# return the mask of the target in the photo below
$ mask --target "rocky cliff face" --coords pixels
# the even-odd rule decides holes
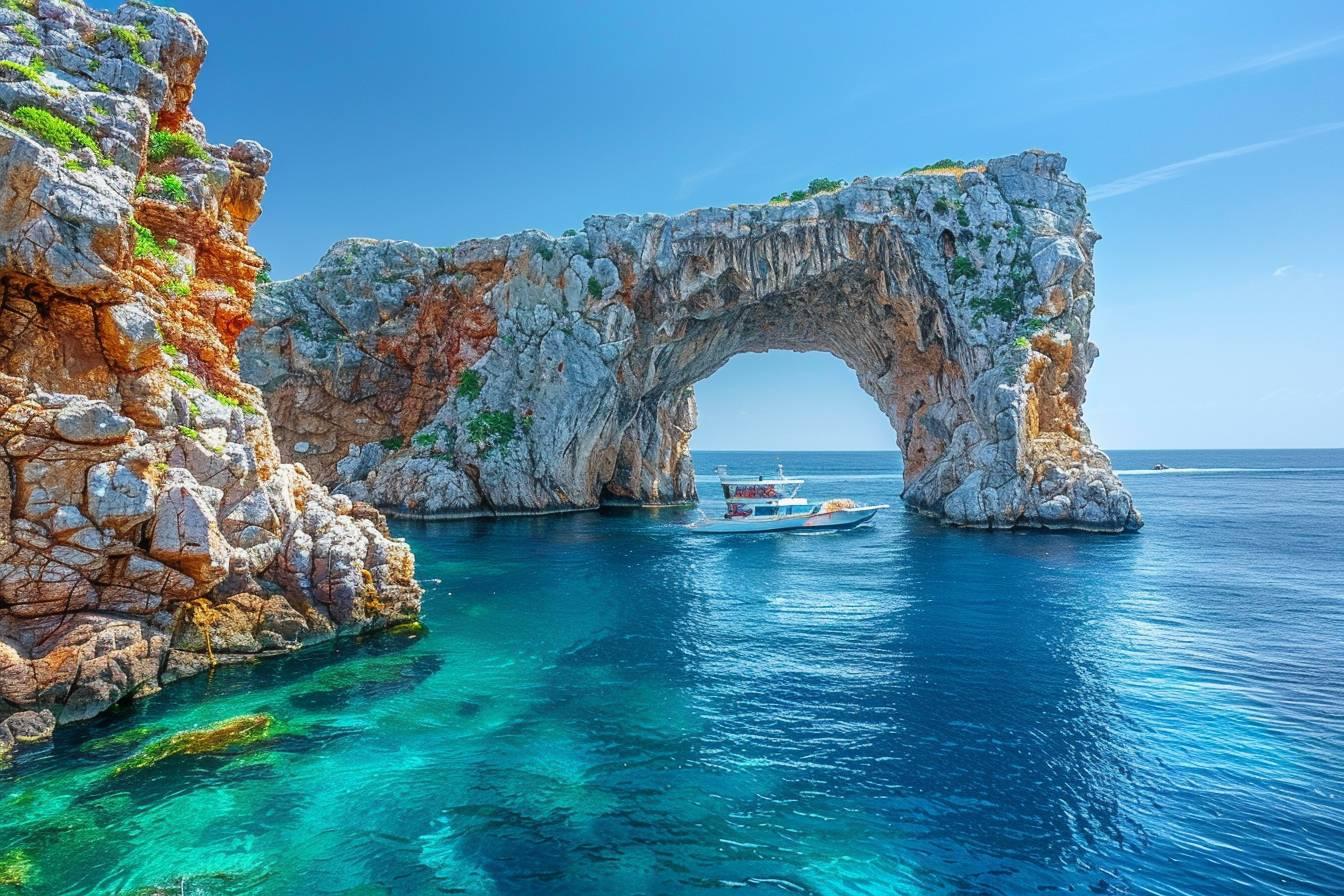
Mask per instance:
[[[266,391],[279,442],[340,491],[399,513],[430,516],[592,507],[602,501],[679,502],[696,497],[687,444],[696,419],[692,386],[741,351],[825,350],[845,360],[890,419],[905,460],[905,502],[923,512],[958,525],[1070,527],[1113,532],[1140,527],[1140,515],[1081,420],[1086,376],[1098,351],[1087,338],[1093,298],[1092,230],[1082,187],[1065,176],[1062,156],[1036,151],[982,163],[926,169],[900,177],[860,178],[845,188],[779,204],[701,210],[678,216],[594,217],[559,239],[534,231],[440,249],[352,238],[335,245],[310,274],[265,289],[241,346],[243,376]],[[778,409],[743,407],[740,424],[750,428],[778,418]]]
[[[407,546],[389,538],[379,513],[314,485],[303,468],[281,464],[259,393],[238,378],[235,340],[246,327],[260,260],[247,243],[247,229],[258,215],[271,155],[255,142],[213,147],[188,107],[207,43],[189,16],[132,2],[110,15],[64,0],[16,0],[0,7],[0,440],[6,476],[0,479],[0,749],[49,733],[54,722],[79,719],[216,663],[270,653],[413,616],[421,597]]]

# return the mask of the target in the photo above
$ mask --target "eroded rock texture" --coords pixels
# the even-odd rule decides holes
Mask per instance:
[[[1086,375],[1098,351],[1087,338],[1093,297],[1092,230],[1082,187],[1065,176],[1062,156],[1034,151],[981,164],[872,179],[792,204],[699,210],[679,216],[590,217],[581,231],[557,238],[535,231],[435,250],[401,242],[349,240],[336,244],[310,274],[266,288],[242,342],[243,376],[266,390],[279,442],[340,491],[400,513],[426,516],[589,507],[608,499],[662,504],[696,497],[687,444],[696,420],[692,387],[740,351],[825,350],[845,360],[890,419],[905,460],[904,500],[917,510],[959,525],[1071,527],[1114,532],[1142,525],[1132,502],[1081,419]],[[788,418],[788,396],[776,407],[742,408],[742,427],[770,426]]]
[[[271,155],[254,142],[212,147],[188,107],[207,43],[189,16],[131,3],[110,15],[56,0],[18,1],[0,10],[0,80],[0,445],[6,474],[0,481],[0,749],[49,733],[52,723],[81,719],[216,663],[285,650],[416,614],[420,595],[407,546],[389,538],[379,513],[314,484],[302,467],[281,464],[258,391],[238,378],[235,339],[246,328],[260,260],[247,243],[247,228],[257,217]]]

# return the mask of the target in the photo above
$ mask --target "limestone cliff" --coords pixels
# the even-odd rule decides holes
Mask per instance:
[[[904,501],[924,513],[959,525],[1070,527],[1112,532],[1139,528],[1141,518],[1081,419],[1086,376],[1098,351],[1089,341],[1095,240],[1082,187],[1065,176],[1062,156],[1035,151],[990,161],[924,169],[898,177],[861,178],[846,187],[775,204],[699,210],[679,216],[594,217],[558,238],[534,231],[440,249],[360,239],[338,242],[310,274],[265,288],[240,343],[244,377],[266,391],[279,442],[338,490],[398,513],[429,516],[592,507],[602,501],[677,502],[696,497],[687,443],[695,422],[693,386],[741,351],[824,350],[844,359],[890,419],[905,463]],[[788,396],[778,406],[742,407],[740,426],[769,428],[788,418]]]
[[[215,663],[276,652],[415,615],[421,598],[407,546],[389,538],[379,513],[314,484],[302,467],[281,464],[258,391],[238,379],[235,339],[247,326],[260,260],[247,243],[247,230],[258,215],[271,155],[255,142],[211,146],[188,107],[207,44],[192,19],[173,11],[130,2],[111,15],[64,0],[16,0],[0,7],[0,398],[0,443],[6,474],[0,482],[0,748],[48,733],[53,722],[80,719]]]

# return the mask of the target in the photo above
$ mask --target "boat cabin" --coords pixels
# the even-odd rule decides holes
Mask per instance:
[[[726,466],[716,466],[725,500],[767,500],[793,498],[805,480],[784,476],[782,465],[777,468],[779,474],[774,479],[761,476],[729,479]]]
[[[816,505],[808,499],[797,497],[797,493],[806,480],[784,476],[782,465],[777,468],[777,476],[772,478],[762,476],[735,478],[729,478],[726,466],[716,467],[727,506],[726,518],[739,519],[755,516],[760,517],[774,517],[798,514],[810,514],[816,511]]]

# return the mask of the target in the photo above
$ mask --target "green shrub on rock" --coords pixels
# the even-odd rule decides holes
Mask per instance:
[[[505,449],[517,434],[517,421],[512,411],[487,411],[481,412],[466,424],[466,435],[476,445],[483,455],[496,448]]]
[[[171,279],[160,284],[160,289],[166,294],[183,299],[191,293],[191,287],[189,283],[180,279]]]
[[[978,322],[988,315],[993,314],[996,318],[1006,321],[1011,321],[1017,317],[1021,309],[1020,303],[1008,292],[1004,291],[990,299],[977,298],[970,302],[971,307],[975,309],[974,320]]]
[[[952,267],[950,279],[954,282],[960,278],[972,279],[978,276],[978,271],[973,262],[965,256],[958,255],[952,260],[951,269]]]
[[[16,33],[27,43],[36,48],[40,48],[41,41],[38,35],[27,25],[23,23],[18,23],[13,26]]]
[[[479,372],[473,369],[466,369],[461,372],[456,390],[456,395],[467,400],[474,400],[479,397],[482,387],[482,380]]]
[[[151,258],[166,264],[172,264],[177,261],[177,256],[169,249],[177,243],[168,239],[169,247],[161,246],[152,231],[132,218],[130,222],[135,236],[135,243],[133,253],[136,258]]]
[[[809,195],[816,195],[821,193],[832,192],[839,190],[845,185],[844,181],[822,177],[814,179],[809,183],[807,190]]]
[[[196,376],[187,370],[180,368],[174,368],[169,371],[170,376],[192,389],[203,389],[202,384]]]
[[[151,132],[148,155],[150,161],[157,163],[172,157],[179,157],[205,161],[211,158],[194,137],[187,133],[156,130]]]
[[[845,186],[845,181],[822,177],[813,179],[805,189],[782,192],[774,196],[769,200],[769,204],[776,205],[784,205],[805,200],[819,194],[837,191]]]
[[[94,139],[78,127],[59,118],[46,110],[30,106],[20,106],[14,110],[13,117],[19,126],[44,142],[62,151],[71,152],[77,147],[88,149],[103,163],[104,158],[100,148]]]
[[[133,61],[141,65],[148,65],[147,61],[143,53],[142,43],[153,38],[144,23],[138,23],[134,30],[121,26],[110,26],[108,32],[97,36],[99,40],[114,38],[126,46]]]
[[[160,180],[160,189],[165,196],[174,203],[185,203],[188,199],[188,194],[180,177],[172,174],[166,174]]]
[[[41,76],[45,71],[45,65],[40,58],[35,57],[26,64],[11,60],[0,60],[0,68],[17,73],[40,88],[46,93],[54,96],[58,93],[43,81]]]
[[[903,174],[908,174],[946,169],[960,169],[966,167],[966,162],[959,160],[954,160],[949,158],[945,158],[933,163],[922,166],[918,166],[907,169]]]

